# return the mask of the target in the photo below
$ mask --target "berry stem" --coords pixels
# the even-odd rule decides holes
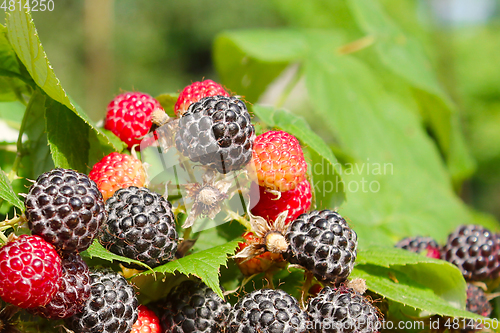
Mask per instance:
[[[11,228],[18,225],[19,224],[26,222],[26,219],[24,215],[19,215],[21,216],[17,216],[9,220],[6,219],[6,220],[0,222],[0,231],[2,231]]]
[[[8,240],[4,233],[2,232],[4,231],[0,231],[0,241],[4,244],[5,244],[9,241]]]
[[[235,212],[231,210],[226,206],[224,206],[224,212],[228,215],[228,219],[231,220],[235,220],[245,227],[248,230],[252,230],[252,227],[249,221],[242,216]]]
[[[304,274],[305,280],[301,290],[300,304],[303,309],[305,309],[305,302],[306,302],[310,287],[311,287],[314,276],[311,272],[307,271]]]

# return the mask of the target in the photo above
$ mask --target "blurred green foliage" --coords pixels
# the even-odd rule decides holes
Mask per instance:
[[[110,52],[112,61],[110,87],[99,95],[85,88],[91,74],[88,70],[91,54],[86,53],[87,27],[85,2],[58,2],[54,12],[40,12],[33,15],[43,43],[57,75],[66,89],[94,120],[102,119],[105,111],[105,103],[122,90],[139,90],[155,95],[166,92],[175,92],[191,82],[207,78],[218,79],[212,60],[212,45],[216,35],[224,31],[237,29],[290,27],[299,28],[333,29],[343,36],[346,42],[354,41],[371,32],[359,28],[345,1],[336,1],[256,0],[251,2],[223,0],[204,2],[194,0],[165,2],[157,0],[147,1],[122,0],[113,2],[111,17],[101,17],[101,25],[111,24]],[[458,190],[466,202],[483,211],[491,213],[500,218],[500,111],[500,62],[496,61],[500,50],[500,21],[497,15],[485,23],[448,26],[441,24],[422,1],[383,0],[384,10],[403,32],[413,37],[424,50],[443,86],[460,114],[459,122],[465,131],[465,140],[477,164],[476,172]],[[307,100],[294,98],[292,94],[285,106],[305,116],[312,128],[328,138],[329,129],[306,110],[311,106]],[[374,66],[380,66],[374,59],[379,43],[354,54]],[[439,130],[429,125],[429,133],[439,141]],[[266,90],[267,86],[254,83],[255,89]],[[281,49],[283,55],[291,50]],[[385,89],[399,89],[388,85]],[[231,89],[231,82],[225,82]],[[98,106],[91,101],[99,101]]]

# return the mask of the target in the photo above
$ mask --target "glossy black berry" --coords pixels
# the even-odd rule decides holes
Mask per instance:
[[[299,333],[306,332],[307,314],[300,308],[296,299],[282,290],[278,289],[274,290],[270,289],[262,289],[256,290],[242,297],[233,308],[230,314],[226,331],[228,333],[251,333]]]
[[[108,214],[108,219],[102,226],[99,235],[99,240],[102,245],[113,253],[143,262],[150,267],[155,267],[173,260],[177,249],[178,235],[175,226],[175,221],[170,202],[165,199],[160,195],[145,188],[132,187],[117,190],[106,202],[106,210]],[[132,265],[128,265],[137,268],[145,268]]]
[[[196,333],[200,332],[213,333],[224,332],[224,329],[230,309],[230,304],[226,302],[222,299],[207,286],[201,282],[188,280],[184,282],[172,289],[167,297],[156,304],[156,308],[159,314],[160,322],[164,332],[187,333]]]
[[[91,285],[91,293],[81,312],[67,319],[66,320],[67,327],[77,333],[92,333],[96,332],[109,333],[121,332],[126,333],[130,332],[138,316],[138,302],[133,287],[121,276],[114,272],[101,272],[98,271],[90,273]]]
[[[179,129],[176,135],[175,140],[177,149],[191,160],[216,169],[221,173],[226,173],[243,168],[251,160],[253,144],[255,137],[255,131],[244,102],[234,97],[214,96],[202,98],[199,102],[191,104],[186,113],[183,114],[179,122]]]
[[[345,281],[351,272],[353,268],[357,253],[357,235],[348,225],[346,221],[337,213],[329,210],[313,211],[307,214],[303,214],[291,223],[286,238],[289,245],[287,251],[284,256],[290,263],[302,266],[314,274],[317,279],[335,284]]]
[[[473,281],[478,281],[498,278],[500,271],[500,239],[494,234],[484,227],[477,225],[464,225],[457,228],[454,232],[449,235],[447,243],[443,248],[441,255],[443,259],[457,266],[461,271],[466,280]]]
[[[345,333],[349,332],[368,333],[378,332],[381,327],[378,311],[366,298],[349,288],[342,286],[336,289],[326,287],[315,297],[310,300],[307,308],[307,312],[309,316],[308,329],[313,333]]]
[[[86,250],[96,236],[99,228],[106,218],[103,198],[96,184],[87,176],[70,169],[55,169],[41,175],[31,187],[25,201],[26,210],[25,214],[28,220],[28,224],[32,234],[39,235],[62,252],[78,252]]]

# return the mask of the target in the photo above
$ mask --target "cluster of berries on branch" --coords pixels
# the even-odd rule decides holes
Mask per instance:
[[[25,217],[31,235],[9,236],[9,242],[0,249],[0,298],[32,314],[51,320],[64,320],[64,327],[76,333],[99,332],[176,332],[180,333],[203,332],[241,333],[246,332],[330,332],[322,327],[315,327],[313,323],[328,321],[345,328],[346,322],[360,328],[360,332],[376,332],[380,321],[379,312],[369,299],[362,295],[364,291],[352,287],[348,279],[357,256],[357,235],[342,216],[332,210],[311,211],[313,190],[308,179],[306,160],[299,140],[289,133],[273,130],[257,134],[245,101],[228,93],[222,86],[210,80],[188,85],[180,94],[174,108],[175,118],[169,118],[158,101],[145,93],[129,92],[116,96],[108,106],[104,127],[112,132],[126,144],[130,152],[114,152],[104,157],[92,167],[88,176],[73,170],[57,168],[39,176],[25,197]],[[234,306],[219,296],[201,280],[189,279],[172,286],[166,297],[154,299],[148,304],[140,304],[141,287],[127,281],[127,271],[145,270],[161,266],[185,256],[196,240],[189,240],[189,230],[199,216],[213,217],[223,210],[223,206],[236,192],[248,199],[245,216],[228,215],[247,227],[234,259],[244,276],[266,273],[266,278],[290,265],[304,269],[305,282],[300,300],[273,286],[243,294]],[[141,151],[141,142],[147,134],[164,125],[174,128],[171,143],[183,168],[203,170],[203,180],[181,185],[194,201],[192,212],[188,214],[183,203],[169,201],[168,193],[156,193],[149,184],[147,169],[137,156]],[[130,260],[122,262],[121,271],[96,267],[86,252],[93,251],[92,245]],[[233,173],[243,176],[243,185],[235,189],[225,177]],[[179,211],[189,216],[181,227],[177,220]],[[312,284],[320,286],[316,293],[307,293]],[[186,239],[179,237],[183,228]],[[338,332],[351,332],[349,327]],[[155,146],[149,140],[146,147]]]

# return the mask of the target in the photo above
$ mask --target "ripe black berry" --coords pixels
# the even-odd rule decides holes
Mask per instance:
[[[108,214],[108,219],[102,226],[99,236],[100,243],[113,253],[143,262],[152,268],[173,260],[177,248],[178,236],[175,226],[175,222],[170,203],[160,195],[145,188],[139,188],[133,186],[116,191],[113,196],[106,201],[106,210]],[[128,265],[137,268],[144,268],[133,265]]]
[[[454,232],[449,235],[447,243],[442,250],[442,258],[458,267],[467,281],[479,281],[489,279],[494,279],[499,276],[500,270],[500,240],[496,235],[491,233],[488,229],[478,225],[465,225],[457,228]]]
[[[242,297],[234,307],[230,314],[227,327],[227,333],[245,333],[249,332],[262,333],[281,333],[285,332],[290,333],[295,332],[297,333],[306,332],[306,327],[307,315],[299,306],[297,300],[282,290],[263,289],[256,290]]]
[[[329,287],[325,287],[317,296],[310,300],[307,310],[309,316],[308,329],[313,333],[323,333],[336,332],[340,333],[349,332],[369,333],[378,332],[381,327],[377,309],[363,296],[349,288],[342,286],[337,289],[333,289]]]
[[[77,333],[89,333],[98,332],[107,333],[122,332],[126,333],[131,331],[132,327],[138,316],[138,302],[133,287],[121,276],[113,272],[101,272],[97,271],[90,273],[91,283],[91,294],[80,313],[66,319],[66,323],[70,329]]]
[[[50,301],[44,306],[32,309],[30,312],[49,319],[60,319],[69,317],[80,311],[90,295],[90,279],[88,266],[78,254],[70,254],[62,258],[62,270],[61,285],[59,289]]]
[[[337,213],[329,210],[313,211],[307,214],[303,214],[291,223],[289,230],[286,236],[287,241],[289,245],[287,251],[284,256],[290,263],[302,266],[313,273],[319,280],[332,283],[337,284],[347,279],[353,268],[357,253],[357,234],[348,226],[346,221]]]
[[[33,234],[39,235],[48,242],[53,244],[58,250],[65,252],[77,252],[85,250],[90,246],[106,216],[104,208],[103,198],[96,184],[85,175],[69,169],[55,169],[41,175],[31,187],[25,200],[26,210],[25,214],[28,220],[28,224]]]
[[[199,102],[193,103],[183,115],[179,122],[179,129],[175,139],[177,149],[191,160],[214,168],[223,174],[243,168],[251,159],[253,143],[255,136],[255,131],[244,102],[234,97],[215,96],[202,98]]]
[[[214,333],[219,332],[223,332],[230,309],[230,304],[223,300],[207,286],[201,282],[188,280],[183,282],[172,290],[165,299],[157,303],[156,308],[158,309],[160,321],[164,332],[188,333],[195,332],[209,332]]]
[[[422,237],[418,236],[414,237],[405,238],[398,242],[395,247],[404,249],[412,252],[425,254],[428,257],[440,259],[440,248],[437,242],[433,238],[429,237]]]

